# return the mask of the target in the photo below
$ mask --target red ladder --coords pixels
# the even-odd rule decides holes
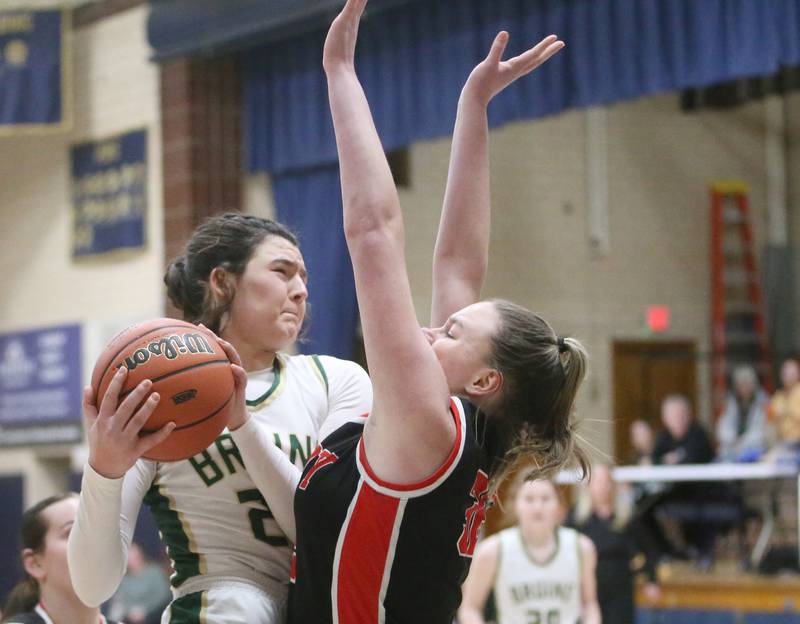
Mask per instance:
[[[724,410],[728,376],[734,367],[741,364],[749,364],[755,367],[764,386],[768,391],[772,391],[772,368],[765,319],[761,281],[756,262],[755,247],[749,212],[747,183],[738,181],[716,181],[711,186],[712,338],[712,398],[715,418]]]

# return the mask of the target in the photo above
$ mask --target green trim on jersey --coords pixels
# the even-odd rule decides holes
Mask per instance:
[[[325,389],[327,394],[329,391],[329,381],[325,370],[320,360],[318,355],[310,355],[311,359],[315,365],[315,368],[321,376],[321,379],[324,384]]]
[[[561,542],[559,532],[560,527],[556,527],[554,536],[555,542],[555,547],[553,553],[544,561],[537,561],[532,554],[525,541],[520,527],[518,525],[516,529],[522,549],[527,559],[535,566],[541,568],[548,566],[556,559],[561,549]]]
[[[206,606],[206,591],[192,593],[174,600],[170,605],[169,624],[205,624],[205,619],[203,612]]]
[[[172,506],[170,498],[162,493],[158,485],[153,485],[148,491],[144,498],[144,503],[148,505],[156,521],[163,540],[167,547],[168,555],[172,561],[174,572],[170,580],[172,586],[177,588],[188,578],[201,574],[203,566],[200,555],[192,551],[194,541],[192,535],[183,524],[180,513]]]
[[[246,403],[248,407],[263,407],[264,402],[271,398],[276,398],[278,393],[278,389],[284,385],[285,377],[283,370],[285,366],[280,356],[276,354],[275,363],[273,367],[274,375],[273,382],[269,389],[261,396],[253,400],[247,400]]]

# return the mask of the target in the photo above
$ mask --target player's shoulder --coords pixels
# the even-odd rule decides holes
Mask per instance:
[[[596,547],[593,541],[586,535],[576,532],[578,547],[580,551],[583,556],[592,555],[596,554]]]
[[[351,374],[368,375],[361,365],[353,361],[339,358],[327,355],[312,355],[311,357],[315,362],[326,370],[334,374]]]
[[[328,388],[338,386],[344,383],[369,383],[369,376],[362,366],[353,361],[326,355],[310,355],[306,356],[310,364],[318,370],[324,379]]]
[[[519,529],[517,525],[513,525],[513,526],[503,529],[495,533],[484,541],[494,540],[497,544],[496,548],[500,549],[504,543],[507,549],[508,548],[520,543]]]
[[[580,542],[582,541],[582,538],[589,539],[577,529],[572,527],[562,525],[557,528],[557,532],[559,540],[569,539]]]
[[[301,383],[312,383],[323,390],[325,394],[338,393],[351,388],[361,390],[369,386],[370,382],[366,371],[357,363],[331,356],[311,354],[307,355],[293,355],[281,354],[280,357],[282,362],[285,375],[289,378],[305,380]]]
[[[280,366],[278,370],[282,379],[299,381],[302,383],[312,382],[314,386],[327,389],[328,383],[324,369],[319,361],[317,356],[313,356],[301,354],[291,354],[279,353],[279,358]]]
[[[501,551],[502,535],[502,531],[484,538],[479,542],[475,550],[474,561],[485,564],[497,560]]]

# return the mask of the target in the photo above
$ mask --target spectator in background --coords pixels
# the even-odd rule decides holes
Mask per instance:
[[[661,496],[656,510],[679,522],[685,542],[694,553],[697,568],[708,571],[713,563],[713,553],[717,527],[708,520],[706,512],[714,512],[705,505],[713,497],[714,486],[701,482],[679,482],[671,485]],[[655,464],[672,465],[710,463],[714,455],[708,434],[693,418],[689,400],[684,395],[674,394],[663,399],[661,410],[665,429],[658,435],[654,449],[653,458]],[[674,549],[680,551],[680,546]]]
[[[714,456],[710,440],[705,430],[693,419],[690,402],[685,396],[678,394],[668,395],[663,401],[661,408],[662,422],[665,428],[658,435],[653,452],[653,463],[667,465],[705,463],[712,461]]]
[[[647,546],[650,551],[649,558],[656,561],[662,557],[667,558],[686,558],[685,553],[677,548],[666,538],[656,515],[658,503],[662,498],[667,486],[662,482],[649,481],[632,483],[632,491],[637,529],[640,541]],[[630,437],[633,454],[631,463],[642,466],[649,466],[654,464],[655,433],[649,422],[638,418],[632,422],[630,428]]]
[[[630,440],[632,448],[632,459],[631,463],[639,465],[652,465],[653,461],[653,454],[655,443],[655,438],[652,426],[646,420],[638,419],[632,422],[630,428]]]
[[[633,563],[643,555],[648,582],[645,586],[645,594],[649,601],[656,601],[660,595],[656,572],[658,552],[649,541],[632,514],[631,506],[623,496],[619,496],[610,465],[601,464],[593,466],[587,496],[581,496],[572,516],[570,524],[593,541],[597,551],[597,593],[603,624],[631,624],[635,621],[634,584]]]
[[[781,389],[775,393],[768,407],[769,420],[775,425],[778,441],[780,445],[796,452],[800,450],[800,363],[795,359],[786,359],[781,368]]]
[[[766,417],[767,395],[760,387],[755,370],[750,366],[740,366],[734,369],[732,376],[733,388],[727,399],[724,411],[717,423],[716,432],[718,444],[718,458],[723,461],[755,461],[760,459],[766,449],[768,436]]]
[[[13,588],[3,608],[5,624],[114,624],[101,616],[99,608],[86,607],[78,598],[71,583],[67,563],[67,540],[77,514],[78,496],[72,492],[47,497],[23,513],[21,524],[21,556],[26,578]]]
[[[139,544],[132,542],[128,552],[127,572],[109,606],[109,616],[118,620],[123,620],[128,624],[159,624],[162,613],[172,598],[168,583],[160,566],[148,559]]]

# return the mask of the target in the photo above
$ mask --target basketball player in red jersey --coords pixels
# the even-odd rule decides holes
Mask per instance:
[[[345,231],[354,269],[367,358],[374,390],[374,406],[368,418],[343,424],[325,438],[305,468],[295,496],[296,544],[296,578],[290,601],[290,622],[297,624],[361,624],[384,622],[451,624],[489,494],[512,460],[522,454],[531,455],[546,474],[558,468],[575,455],[570,418],[577,389],[584,376],[586,354],[577,340],[559,338],[543,319],[507,301],[478,301],[487,262],[489,207],[487,104],[495,95],[564,47],[553,35],[518,57],[501,61],[509,35],[499,33],[487,58],[472,73],[461,95],[445,204],[435,256],[432,329],[419,330],[405,266],[402,216],[396,190],[353,63],[358,27],[367,0],[349,0],[328,33],[323,59],[340,160]]]

